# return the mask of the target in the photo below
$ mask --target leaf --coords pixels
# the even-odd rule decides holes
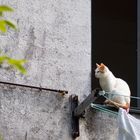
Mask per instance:
[[[1,11],[0,14],[1,18],[3,15],[3,13]]]
[[[26,74],[27,72],[23,65],[27,62],[25,59],[17,60],[18,59],[13,59],[5,55],[1,56],[0,57],[0,65],[5,62],[9,63],[7,64],[15,68],[21,72],[22,74]]]
[[[8,60],[8,64],[9,64],[17,69],[23,74],[27,73],[26,72],[26,70],[23,66],[24,63],[25,65],[26,60],[18,60],[9,58]]]
[[[16,25],[10,21],[8,20],[0,20],[0,29],[4,34],[7,30],[6,26],[8,26],[14,29],[16,29]]]
[[[15,64],[14,67],[18,69],[22,74],[26,74],[26,69],[20,64]]]
[[[16,29],[16,25],[10,21],[8,20],[4,20],[6,24],[7,25],[12,28],[15,29]]]
[[[8,57],[4,55],[5,56],[0,56],[0,63],[1,65],[4,61],[10,59]]]
[[[1,32],[5,33],[7,31],[6,26],[6,24],[4,20],[0,20],[0,28]]]
[[[4,5],[0,5],[0,12],[13,12],[14,11],[11,7]]]

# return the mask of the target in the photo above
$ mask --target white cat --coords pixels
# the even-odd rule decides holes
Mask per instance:
[[[120,107],[126,109],[128,112],[130,105],[130,90],[128,84],[123,80],[119,78],[116,78],[113,74],[108,68],[109,67],[105,66],[102,62],[99,66],[99,64],[96,64],[97,68],[95,70],[95,77],[99,79],[99,82],[102,89],[103,90],[108,93],[109,93],[109,100],[106,100],[105,103],[112,105],[113,105],[119,108]]]

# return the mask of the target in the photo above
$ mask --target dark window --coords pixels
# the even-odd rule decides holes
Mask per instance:
[[[92,79],[92,87],[93,89],[99,86],[98,83],[97,79],[94,78],[94,73],[95,65],[96,63],[100,63],[102,62],[107,65],[117,78],[118,77],[124,79],[129,85],[131,90],[132,96],[138,96],[137,85],[138,85],[137,80],[138,80],[137,75],[137,56],[139,56],[137,53],[138,44],[137,41],[137,4],[136,0],[93,0],[92,3],[92,74],[93,72]],[[131,102],[131,106],[137,106],[138,104],[137,100],[132,100]],[[138,88],[138,89],[140,93],[140,89]]]

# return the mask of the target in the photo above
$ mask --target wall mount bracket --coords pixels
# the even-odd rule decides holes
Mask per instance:
[[[70,106],[71,116],[71,121],[72,137],[75,138],[79,136],[80,135],[79,128],[79,119],[81,116],[82,118],[85,111],[85,109],[89,106],[90,106],[91,103],[98,103],[102,104],[106,99],[104,96],[100,95],[99,94],[100,89],[99,91],[99,89],[95,89],[92,93],[88,95],[86,99],[78,105],[78,96],[74,94],[69,97]]]

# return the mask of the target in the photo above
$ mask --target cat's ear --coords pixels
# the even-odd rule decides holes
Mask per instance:
[[[97,62],[96,65],[98,69],[100,66]]]

